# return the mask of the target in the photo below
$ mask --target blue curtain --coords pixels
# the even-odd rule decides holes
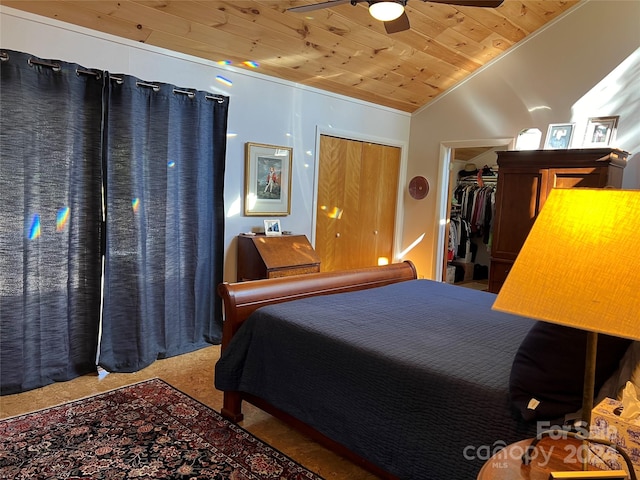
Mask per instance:
[[[222,325],[221,304],[215,292],[216,285],[222,281],[224,225],[223,185],[228,99],[211,96],[205,92],[189,91],[166,84],[142,82],[128,75],[112,75],[108,85],[104,164],[105,168],[107,225],[106,232],[106,265],[103,320],[99,362],[107,371],[130,372],[139,370],[157,359],[189,352],[220,341]]]
[[[159,358],[181,354],[221,341],[223,307],[214,287],[222,281],[224,250],[224,211],[223,198],[228,99],[164,84],[149,85],[125,74],[111,79],[108,73],[58,61],[39,59],[25,53],[2,50],[0,99],[0,395],[16,393],[96,371],[96,362],[111,371],[137,371]]]
[[[44,61],[23,53],[4,50],[0,56],[0,242],[0,394],[9,394],[31,389],[57,381],[64,381],[95,370],[100,308],[101,246],[102,213],[101,206],[101,137],[103,78],[99,72],[91,72],[77,65],[58,61]]]

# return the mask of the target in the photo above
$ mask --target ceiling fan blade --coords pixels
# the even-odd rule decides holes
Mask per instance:
[[[385,29],[388,34],[395,33],[402,31],[408,30],[410,28],[409,19],[405,10],[397,19],[389,21],[385,21],[384,24]]]
[[[333,6],[351,3],[351,0],[330,0],[314,4],[292,7],[286,10],[292,12],[301,13],[320,9],[333,7]]]
[[[439,3],[460,6],[482,7],[489,8],[495,8],[501,5],[504,0],[422,0],[426,2]]]

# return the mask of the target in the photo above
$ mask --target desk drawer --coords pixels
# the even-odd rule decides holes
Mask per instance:
[[[273,270],[267,272],[268,278],[276,278],[303,274],[316,273],[320,271],[320,267],[318,263],[317,265],[302,266],[298,266],[289,268]]]

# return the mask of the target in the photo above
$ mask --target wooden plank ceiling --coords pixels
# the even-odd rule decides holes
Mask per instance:
[[[205,0],[118,0],[112,1],[34,0],[0,0],[3,5],[136,41],[214,61],[230,61],[235,68],[255,70],[268,75],[408,112],[414,112],[579,2],[580,0],[507,0],[497,8],[462,7],[417,0],[410,0],[406,7],[411,29],[388,35],[382,23],[370,17],[365,2],[354,5],[346,4],[304,13],[287,12],[288,7],[317,3],[322,0],[223,1]],[[256,67],[242,62],[256,62]]]

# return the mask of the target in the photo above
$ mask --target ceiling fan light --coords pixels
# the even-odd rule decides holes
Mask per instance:
[[[395,1],[373,1],[370,3],[369,10],[371,16],[380,21],[388,21],[395,20],[403,14],[404,10],[404,5]]]

